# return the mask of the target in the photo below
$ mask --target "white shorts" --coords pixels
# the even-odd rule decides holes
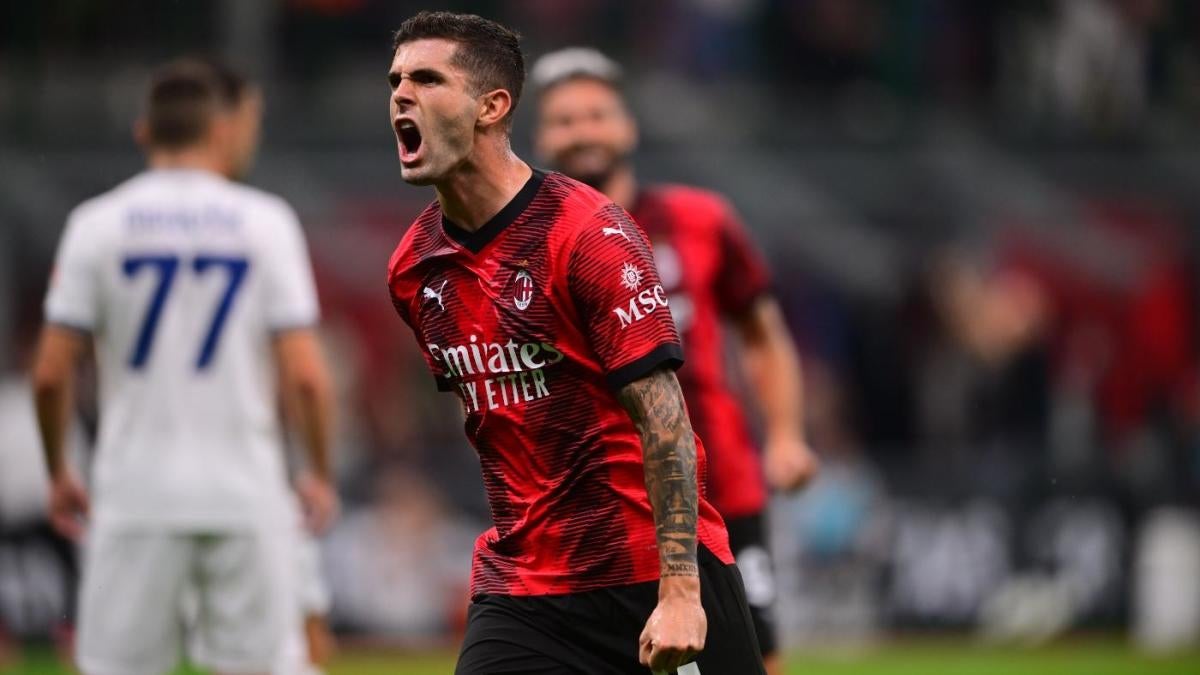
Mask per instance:
[[[185,646],[192,649],[191,659],[198,665],[225,673],[262,673],[270,671],[283,646],[286,633],[294,628],[296,609],[291,534],[284,531],[267,533],[243,532],[196,534],[166,530],[110,531],[98,527],[89,534],[85,555],[80,601],[77,661],[84,675],[160,675],[175,669]],[[193,612],[184,612],[190,599]]]
[[[298,603],[299,601],[302,616],[323,616],[329,613],[331,604],[330,593],[324,575],[319,544],[316,539],[305,531],[301,531],[296,546]]]
[[[285,639],[283,649],[277,659],[272,675],[319,675],[320,671],[311,663],[305,622],[309,616],[324,616],[330,610],[330,594],[323,576],[318,541],[302,528],[294,551],[298,610],[293,626]]]

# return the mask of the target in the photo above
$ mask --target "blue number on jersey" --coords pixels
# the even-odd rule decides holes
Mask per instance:
[[[133,278],[143,266],[152,266],[159,271],[158,284],[152,296],[129,361],[130,367],[136,370],[143,368],[148,358],[164,304],[170,292],[179,264],[179,257],[159,255],[155,256],[134,256],[124,259],[123,268],[125,276]],[[221,256],[202,254],[193,259],[192,269],[195,274],[202,274],[211,267],[225,267],[228,271],[228,284],[216,309],[196,361],[196,370],[202,370],[211,364],[225,323],[249,267],[249,262],[243,257]]]
[[[196,363],[197,370],[201,370],[210,364],[226,319],[248,268],[248,262],[245,258],[198,255],[193,262],[193,268],[196,274],[202,274],[211,266],[222,266],[228,269],[228,284],[214,315]]]
[[[129,360],[130,367],[134,369],[142,369],[149,355],[157,325],[160,318],[163,306],[170,290],[178,267],[178,258],[174,256],[137,256],[128,258],[124,261],[123,268],[125,276],[132,277],[145,266],[152,266],[158,270],[158,284],[151,298],[150,304],[142,322],[134,348]]]

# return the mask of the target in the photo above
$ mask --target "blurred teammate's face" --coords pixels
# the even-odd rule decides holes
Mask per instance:
[[[391,90],[390,117],[397,142],[402,178],[410,184],[425,185],[437,183],[449,175],[466,160],[474,148],[476,123],[480,114],[480,101],[467,74],[451,63],[458,45],[451,41],[439,39],[423,39],[400,45],[395,52],[388,77]]]
[[[260,137],[263,106],[261,92],[256,88],[248,88],[238,103],[227,115],[230,129],[227,138],[227,162],[231,178],[242,178],[248,173],[253,163]]]
[[[541,95],[535,141],[536,149],[540,159],[567,175],[600,189],[618,168],[625,164],[636,145],[637,135],[636,126],[619,93],[610,85],[594,79],[579,78],[554,85]]]

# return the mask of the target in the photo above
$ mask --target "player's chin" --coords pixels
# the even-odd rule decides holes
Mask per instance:
[[[410,165],[401,164],[401,177],[408,184],[416,186],[427,186],[435,183],[437,177],[429,167],[422,164]]]

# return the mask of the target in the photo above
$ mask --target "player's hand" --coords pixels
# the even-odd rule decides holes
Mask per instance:
[[[784,491],[795,491],[807,485],[819,471],[819,459],[802,438],[794,437],[785,437],[769,438],[764,451],[764,465],[767,481],[772,488]]]
[[[68,539],[75,541],[82,537],[87,516],[89,512],[89,499],[86,489],[74,471],[68,468],[60,471],[51,481],[48,509],[48,513],[51,523],[55,530]]]
[[[295,488],[303,507],[306,527],[314,534],[319,534],[325,531],[336,519],[340,509],[339,498],[331,481],[310,473],[305,473],[296,478]]]
[[[679,667],[692,661],[703,650],[707,632],[707,619],[700,600],[699,577],[667,577],[660,582],[659,602],[646,624],[639,640],[639,662],[653,671],[673,671]]]

